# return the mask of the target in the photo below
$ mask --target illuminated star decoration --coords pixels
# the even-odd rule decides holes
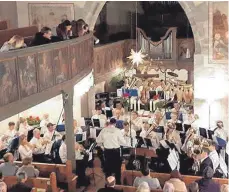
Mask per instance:
[[[143,54],[141,50],[139,52],[135,52],[132,48],[131,51],[131,52],[129,57],[126,58],[130,59],[133,65],[136,64],[138,67],[139,64],[143,64],[144,60],[143,59],[147,56]]]

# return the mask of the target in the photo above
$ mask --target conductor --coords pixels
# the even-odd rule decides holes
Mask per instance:
[[[127,146],[126,142],[122,133],[119,129],[115,127],[116,121],[116,120],[112,118],[109,123],[108,127],[104,128],[100,133],[96,140],[96,142],[104,147],[105,168],[105,173],[106,177],[108,177],[115,173],[115,176],[117,184],[121,184],[121,161],[120,146]]]

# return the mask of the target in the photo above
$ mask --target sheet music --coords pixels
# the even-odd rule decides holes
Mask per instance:
[[[178,158],[177,158],[175,150],[171,150],[169,155],[167,159],[168,162],[171,168],[171,170],[175,170],[178,164]]]
[[[93,157],[92,152],[89,152],[89,157],[88,161],[91,161]]]
[[[220,167],[225,176],[227,177],[228,173],[227,166],[222,156],[220,155],[219,154],[220,166]]]
[[[90,138],[92,138],[96,139],[96,129],[94,128],[90,128]]]
[[[87,137],[86,139],[87,132],[86,131],[82,133],[82,141],[86,141]]]
[[[100,121],[100,127],[104,128],[105,126],[106,120],[102,119],[98,120]]]
[[[80,126],[85,127],[86,126],[85,121],[83,116],[80,120]]]
[[[123,93],[122,94],[122,89],[117,89],[117,97],[122,97]]]
[[[163,147],[163,148],[168,149],[169,147],[165,141],[166,140],[161,140],[160,143]]]

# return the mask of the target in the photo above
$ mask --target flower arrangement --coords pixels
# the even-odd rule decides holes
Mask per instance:
[[[32,126],[35,125],[39,125],[41,121],[39,117],[35,117],[31,116],[27,118],[26,118],[28,125]]]

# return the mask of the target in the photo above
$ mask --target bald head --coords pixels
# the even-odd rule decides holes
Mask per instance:
[[[116,182],[115,179],[115,177],[113,176],[109,176],[107,179],[107,187],[114,187]]]

